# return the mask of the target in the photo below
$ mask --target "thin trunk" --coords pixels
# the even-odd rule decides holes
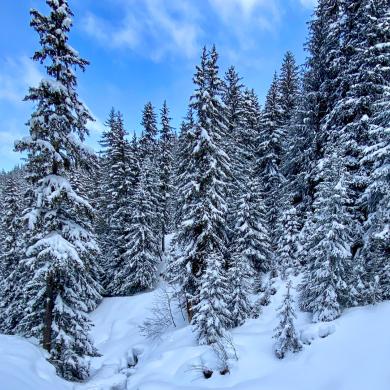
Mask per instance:
[[[165,254],[165,237],[166,233],[165,229],[165,225],[163,222],[162,229],[162,243],[161,241],[162,247],[162,253]]]
[[[53,275],[48,275],[46,283],[46,305],[44,318],[43,337],[43,348],[50,352],[51,350],[52,326],[53,317],[54,301],[54,284]]]

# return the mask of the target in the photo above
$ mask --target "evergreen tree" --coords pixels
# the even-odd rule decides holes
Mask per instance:
[[[141,124],[143,129],[143,132],[139,142],[140,154],[141,160],[151,157],[152,159],[156,158],[157,148],[157,134],[158,136],[157,119],[156,114],[153,106],[151,102],[145,104],[142,114],[142,120]]]
[[[67,178],[68,173],[80,166],[89,165],[90,153],[81,144],[87,134],[86,123],[93,118],[79,99],[76,90],[76,77],[72,69],[79,67],[83,70],[88,62],[79,57],[76,51],[67,44],[71,24],[72,13],[66,0],[46,0],[51,13],[47,17],[36,10],[31,11],[32,18],[31,25],[39,34],[41,47],[34,55],[34,60],[44,63],[49,77],[41,81],[38,87],[30,89],[25,99],[36,103],[36,108],[29,121],[30,135],[16,144],[16,150],[28,153],[27,178],[33,189],[25,216],[28,229],[26,233],[27,249],[25,255],[29,282],[23,286],[23,298],[24,316],[18,328],[24,335],[36,337],[50,354],[49,360],[55,365],[58,373],[66,379],[83,380],[88,376],[88,365],[84,356],[93,356],[97,353],[88,335],[91,325],[86,312],[93,310],[101,299],[101,288],[91,275],[91,268],[99,254],[99,250],[89,222],[94,213],[88,202],[74,191]]]
[[[172,178],[173,154],[173,146],[174,139],[173,130],[170,124],[171,119],[169,116],[169,110],[165,100],[161,112],[161,126],[159,147],[160,151],[159,161],[160,167],[160,173],[159,177],[160,181],[159,185],[159,189],[161,201],[160,219],[162,246],[162,252],[165,252],[165,236],[169,231],[171,224],[171,207],[173,191]]]
[[[229,160],[223,149],[223,138],[226,132],[223,117],[223,110],[220,101],[221,81],[218,77],[217,54],[214,47],[210,54],[203,50],[200,67],[198,66],[194,78],[196,90],[191,102],[191,106],[196,115],[193,132],[186,140],[192,142],[184,149],[191,154],[182,161],[189,165],[183,170],[181,189],[182,221],[176,237],[178,251],[169,267],[172,282],[177,282],[186,300],[189,319],[194,326],[201,342],[212,343],[222,334],[227,325],[225,311],[227,297],[222,288],[219,290],[225,276],[224,245],[226,241],[226,204],[225,200],[229,170]],[[218,330],[207,328],[207,320],[209,315]],[[216,281],[215,289],[209,290],[211,281]],[[215,311],[211,300],[217,302],[219,309]],[[218,295],[210,297],[210,292]]]
[[[135,172],[130,168],[131,156],[131,151],[129,142],[125,138],[127,134],[124,128],[123,119],[121,113],[116,112],[112,109],[106,123],[108,130],[103,133],[103,137],[101,143],[105,148],[104,153],[104,162],[107,174],[106,180],[104,184],[105,204],[106,207],[105,216],[107,226],[106,235],[104,238],[105,250],[109,250],[104,267],[104,280],[106,289],[109,294],[120,295],[126,295],[127,291],[119,288],[120,284],[116,279],[119,271],[123,266],[123,264],[131,260],[125,256],[126,251],[128,230],[132,215],[131,204],[131,198],[133,194],[132,184],[135,179],[132,175]]]
[[[292,287],[290,280],[287,284],[287,291],[284,297],[283,303],[279,309],[279,313],[280,321],[278,326],[275,330],[274,338],[276,339],[275,352],[276,356],[280,359],[284,358],[287,352],[291,352],[295,353],[300,351],[302,349],[302,345],[300,341],[295,327],[294,320],[296,317],[294,309],[294,301],[290,291]]]
[[[367,185],[360,202],[364,207],[368,215],[363,227],[364,237],[364,244],[360,257],[363,262],[363,281],[365,286],[362,290],[361,302],[372,303],[390,298],[390,264],[388,260],[390,251],[390,237],[389,233],[390,217],[389,211],[390,197],[390,181],[389,177],[390,151],[390,133],[388,129],[390,114],[390,84],[388,73],[390,62],[388,41],[390,32],[390,12],[386,1],[368,1],[364,3],[366,13],[361,15],[363,17],[361,25],[363,41],[359,47],[361,59],[365,62],[363,71],[368,79],[368,72],[372,79],[370,83],[371,99],[375,98],[371,105],[371,115],[365,118],[368,123],[368,146],[363,152],[361,164],[368,173]]]
[[[277,260],[279,268],[280,269],[282,278],[285,279],[289,272],[293,272],[296,276],[299,270],[299,262],[297,257],[298,247],[298,242],[299,226],[297,222],[297,214],[295,208],[290,208],[282,213],[281,217],[278,222],[278,226],[277,230],[279,235],[277,250]]]
[[[0,258],[0,329],[2,333],[13,334],[18,324],[23,316],[23,308],[20,304],[22,289],[22,281],[25,282],[26,280],[21,264],[23,249],[23,234],[21,217],[22,217],[23,204],[21,184],[18,179],[16,171],[6,174],[4,186],[2,193],[2,202],[4,209],[4,213],[1,220],[1,230],[4,235],[4,239],[2,243],[2,252]]]
[[[220,257],[212,253],[206,259],[206,263],[205,270],[200,279],[199,297],[196,301],[194,308],[193,324],[199,343],[208,345],[217,344],[223,345],[223,341],[226,337],[226,327],[229,323],[231,319],[231,315],[226,302],[226,295],[228,291],[227,283]],[[237,306],[236,309],[242,309]],[[239,315],[242,313],[235,313]]]
[[[112,283],[112,289],[127,295],[136,293],[152,287],[157,279],[158,249],[158,242],[151,228],[151,221],[153,217],[154,208],[148,193],[145,189],[146,185],[145,171],[141,170],[139,181],[135,190],[135,194],[132,203],[133,211],[133,215],[129,226],[126,230],[127,234],[124,241],[126,242],[125,251],[123,257],[126,259],[118,270]]]
[[[339,316],[342,309],[353,304],[356,298],[356,292],[351,281],[351,245],[353,228],[350,223],[350,218],[346,208],[350,201],[346,191],[346,175],[343,171],[337,153],[331,153],[324,164],[324,181],[320,183],[314,204],[315,210],[313,216],[313,231],[309,232],[307,249],[307,266],[301,286],[301,308],[313,312],[313,321],[331,321]]]
[[[260,128],[260,137],[257,166],[258,172],[262,180],[266,199],[267,217],[270,233],[272,247],[276,249],[276,222],[277,224],[281,185],[284,179],[280,169],[282,154],[283,135],[282,122],[282,113],[280,103],[280,95],[277,75],[275,73],[273,81],[267,95]]]
[[[280,97],[281,117],[282,125],[287,126],[290,122],[293,116],[298,103],[299,83],[299,73],[294,56],[289,50],[285,55],[283,61],[279,77],[279,89]]]

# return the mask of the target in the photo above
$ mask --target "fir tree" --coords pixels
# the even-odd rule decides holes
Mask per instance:
[[[260,128],[260,137],[257,166],[258,172],[262,180],[266,199],[267,215],[267,219],[269,227],[272,247],[276,249],[276,226],[278,215],[279,203],[281,184],[284,180],[280,168],[281,165],[283,137],[282,120],[282,113],[280,103],[280,95],[277,75],[275,73],[273,81],[267,95]]]
[[[126,259],[118,270],[112,283],[112,289],[127,295],[136,293],[152,287],[157,279],[158,249],[158,242],[151,228],[151,221],[153,216],[154,208],[150,198],[146,189],[146,182],[145,171],[141,170],[139,181],[135,190],[134,200],[132,201],[133,215],[128,227],[124,229],[127,233],[124,240],[126,244],[123,258]]]
[[[332,153],[324,164],[324,180],[318,187],[318,191],[314,204],[315,210],[313,216],[313,229],[306,238],[309,242],[307,246],[307,266],[301,286],[301,307],[313,313],[313,321],[331,321],[339,316],[342,309],[353,304],[356,298],[356,291],[351,281],[351,257],[352,227],[350,223],[350,218],[346,208],[349,203],[345,181],[346,176],[341,167],[341,163],[336,153]]]
[[[15,171],[6,175],[4,186],[2,193],[2,202],[4,209],[4,213],[1,220],[1,230],[4,235],[4,239],[2,243],[2,252],[0,258],[0,276],[0,329],[2,333],[13,334],[18,324],[23,316],[23,308],[20,303],[22,291],[22,283],[26,281],[25,273],[21,263],[23,251],[23,243],[22,216],[23,204],[21,184]]]
[[[291,292],[292,286],[290,280],[287,284],[287,291],[284,297],[283,303],[279,309],[279,313],[280,321],[278,326],[275,330],[274,338],[276,339],[275,352],[276,356],[280,359],[284,358],[287,352],[291,352],[295,353],[300,351],[302,349],[302,345],[300,341],[295,327],[294,320],[296,317],[294,309],[294,301]]]
[[[222,107],[220,101],[221,81],[218,77],[217,54],[214,47],[210,54],[204,50],[194,78],[196,89],[195,94],[192,98],[191,106],[197,116],[191,137],[186,139],[192,143],[184,149],[191,154],[182,160],[187,164],[187,171],[183,170],[180,196],[182,200],[181,223],[176,238],[178,251],[169,267],[170,275],[173,275],[172,282],[178,282],[182,292],[186,299],[188,316],[195,328],[201,342],[213,343],[223,332],[227,325],[225,311],[227,297],[223,291],[211,290],[219,296],[209,297],[210,291],[206,291],[212,280],[217,280],[216,288],[221,285],[225,273],[224,244],[226,240],[226,205],[225,201],[227,182],[229,175],[229,160],[222,147],[225,130]],[[218,329],[207,329],[207,317],[213,317],[213,323]],[[210,300],[217,302],[220,309],[216,310]]]
[[[151,102],[145,104],[142,114],[142,120],[141,124],[143,129],[143,132],[139,142],[140,154],[141,160],[151,157],[154,159],[156,157],[157,149],[157,136],[158,132],[157,123],[157,119],[155,111],[153,106]]]
[[[173,130],[170,124],[171,119],[169,116],[169,110],[165,100],[161,112],[161,126],[159,147],[160,151],[159,162],[160,166],[159,173],[160,171],[159,180],[160,178],[159,188],[161,203],[160,218],[162,246],[162,252],[165,252],[165,236],[169,231],[171,224],[171,207],[173,191],[172,178],[173,154],[173,143],[174,139]]]
[[[97,353],[88,335],[91,325],[86,312],[93,310],[101,299],[101,288],[91,275],[90,269],[100,252],[91,229],[90,219],[93,215],[93,210],[87,201],[76,193],[67,179],[68,173],[80,166],[88,165],[91,156],[81,143],[87,134],[86,122],[93,119],[76,94],[76,77],[72,68],[84,69],[88,62],[80,58],[75,50],[67,44],[72,14],[66,0],[46,0],[51,12],[48,17],[35,10],[31,11],[32,18],[31,25],[39,34],[41,47],[34,55],[33,59],[45,64],[49,79],[43,79],[37,88],[31,88],[25,100],[35,102],[36,108],[29,121],[30,135],[16,144],[16,149],[28,153],[27,178],[33,189],[25,216],[28,230],[26,234],[27,248],[25,255],[29,281],[23,288],[24,316],[18,328],[23,334],[36,337],[50,354],[49,360],[55,365],[58,373],[66,379],[83,380],[88,376],[88,365],[84,356],[93,356]]]
[[[280,97],[281,117],[282,125],[287,126],[290,122],[293,116],[298,103],[299,83],[299,73],[294,56],[289,50],[285,55],[283,61],[279,77],[279,89]]]
[[[295,208],[290,208],[282,213],[281,217],[278,222],[278,227],[277,229],[279,236],[277,244],[277,260],[279,268],[280,269],[282,278],[285,279],[288,273],[292,272],[297,275],[299,268],[299,262],[297,257],[298,247],[298,240],[299,226],[297,222],[297,214]]]
[[[364,242],[360,257],[363,263],[363,281],[365,286],[362,290],[361,301],[368,304],[390,298],[390,264],[388,260],[390,251],[390,237],[389,233],[390,217],[389,211],[390,197],[390,181],[389,177],[390,151],[390,133],[388,129],[390,114],[390,84],[388,76],[388,69],[390,65],[388,44],[390,31],[390,13],[386,1],[367,1],[364,8],[366,13],[361,15],[366,23],[361,23],[363,41],[359,47],[361,58],[365,63],[364,73],[371,75],[370,91],[376,91],[370,95],[375,96],[375,100],[371,102],[371,116],[365,118],[368,123],[368,146],[363,152],[361,164],[368,173],[367,185],[361,199],[368,216],[363,226]],[[376,70],[368,72],[370,68]]]
[[[105,250],[109,251],[104,267],[105,280],[105,286],[109,294],[120,295],[126,295],[126,290],[121,290],[116,279],[118,271],[122,268],[124,263],[129,262],[129,258],[125,255],[126,250],[128,229],[132,215],[131,204],[131,198],[133,194],[132,185],[135,179],[132,175],[134,173],[131,169],[130,165],[131,161],[131,154],[130,145],[126,138],[127,133],[124,128],[123,119],[121,113],[112,110],[106,123],[108,130],[103,133],[103,138],[101,144],[105,147],[104,154],[104,162],[107,174],[106,180],[104,184],[105,204],[106,208],[104,212],[107,226],[106,236],[104,238],[105,246]],[[117,288],[113,288],[114,284]]]
[[[222,343],[226,336],[226,324],[230,323],[231,316],[226,301],[226,295],[228,291],[227,282],[223,272],[223,265],[220,260],[220,257],[212,254],[206,258],[206,265],[205,270],[200,279],[199,294],[194,310],[193,325],[200,344],[205,344],[209,345]]]

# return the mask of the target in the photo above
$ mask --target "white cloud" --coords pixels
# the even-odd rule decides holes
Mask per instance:
[[[28,86],[34,86],[38,84],[42,77],[42,76],[35,63],[25,55],[17,59],[8,58],[1,64],[0,73],[0,98],[9,102],[17,104],[21,103],[28,90]]]
[[[220,15],[226,21],[232,18],[256,19],[257,17],[262,15],[270,19],[270,22],[275,19],[279,19],[280,14],[277,2],[268,0],[209,0],[216,13]],[[266,25],[271,25],[271,22]]]
[[[87,33],[95,38],[102,44],[112,48],[118,48],[136,50],[155,60],[159,60],[164,56],[173,53],[190,57],[197,55],[198,41],[201,30],[197,22],[198,12],[189,1],[146,0],[142,2],[131,0],[119,0],[124,15],[122,19],[116,22],[111,22],[95,15],[89,13],[84,19],[84,29]]]
[[[304,6],[306,8],[310,8],[310,9],[315,7],[317,4],[317,0],[299,0],[302,6]]]

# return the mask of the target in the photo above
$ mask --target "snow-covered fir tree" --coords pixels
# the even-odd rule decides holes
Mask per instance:
[[[127,236],[132,214],[131,198],[133,194],[132,184],[135,179],[133,176],[134,170],[131,169],[130,163],[136,163],[131,157],[131,151],[129,142],[125,138],[127,134],[125,130],[122,115],[112,109],[106,124],[108,128],[103,134],[101,143],[104,147],[103,162],[105,166],[107,176],[103,180],[104,193],[106,194],[104,201],[106,208],[101,211],[105,214],[107,229],[104,239],[104,249],[109,253],[105,255],[104,274],[104,283],[108,293],[114,295],[126,295],[127,290],[120,288],[121,284],[116,280],[118,272],[122,267],[124,263],[128,263],[131,260],[125,255],[127,244]]]
[[[2,204],[4,208],[4,213],[1,220],[1,230],[4,237],[2,243],[2,252],[0,256],[0,329],[2,333],[13,334],[23,315],[23,308],[20,302],[22,291],[22,281],[25,282],[26,280],[21,263],[24,246],[23,243],[22,215],[24,205],[22,195],[23,191],[22,186],[24,183],[18,177],[17,170],[6,174],[2,195]]]
[[[286,284],[287,290],[282,303],[279,309],[279,315],[280,321],[275,331],[274,338],[276,339],[275,350],[275,354],[279,359],[283,359],[288,352],[292,352],[295,353],[300,351],[302,347],[294,322],[296,317],[294,306],[294,300],[291,294],[292,285],[290,280]]]
[[[145,172],[142,168],[139,179],[132,202],[133,213],[124,238],[126,244],[123,256],[125,260],[117,271],[112,282],[112,289],[115,291],[120,291],[127,295],[143,291],[154,286],[157,276],[157,267],[159,260],[158,242],[151,227],[151,223],[154,211],[154,206],[151,201],[148,191],[146,191],[147,184],[147,180],[145,176]]]
[[[280,270],[281,276],[284,280],[289,273],[297,275],[299,271],[298,248],[299,238],[298,236],[300,228],[297,221],[297,214],[295,208],[293,206],[281,213],[281,217],[279,218],[277,230],[279,237],[277,244],[277,254],[276,252],[278,266]]]
[[[164,101],[161,111],[161,124],[159,144],[159,189],[161,202],[160,203],[160,215],[161,237],[162,244],[161,245],[162,252],[165,252],[165,236],[170,230],[172,223],[172,205],[173,187],[172,180],[173,158],[174,138],[173,129],[170,123],[171,119],[169,115],[169,110],[166,101]]]
[[[343,170],[340,160],[337,154],[333,151],[324,162],[324,181],[319,184],[314,205],[315,210],[312,218],[312,230],[308,232],[306,249],[307,263],[303,280],[300,288],[301,292],[300,303],[302,309],[313,312],[313,322],[324,321],[331,321],[339,316],[343,308],[348,307],[355,303],[356,297],[356,290],[352,281],[354,277],[351,266],[351,248],[353,227],[351,225],[347,207],[350,201],[347,194],[346,174]]]
[[[194,311],[193,324],[199,343],[209,345],[216,344],[223,345],[224,340],[227,336],[226,330],[229,323],[233,320],[233,324],[241,318],[242,301],[233,303],[235,309],[239,310],[236,314],[240,317],[236,319],[231,318],[233,313],[229,312],[226,296],[228,292],[228,288],[221,256],[213,253],[206,258],[205,270],[200,278],[199,287],[199,295],[196,300]]]
[[[280,93],[277,73],[275,75],[267,95],[261,122],[257,158],[258,156],[257,166],[258,174],[261,178],[266,199],[267,215],[267,220],[270,232],[271,242],[272,247],[276,249],[276,225],[278,217],[279,202],[280,198],[279,195],[283,178],[280,168],[283,148],[282,109],[280,103]]]
[[[30,135],[17,142],[16,149],[27,153],[27,178],[32,187],[30,204],[24,215],[27,225],[26,239],[27,249],[22,257],[28,274],[28,283],[23,286],[23,297],[24,315],[18,327],[19,331],[28,336],[35,336],[50,354],[49,360],[55,365],[58,373],[66,379],[82,380],[88,377],[89,369],[85,356],[95,356],[97,352],[88,335],[91,325],[87,313],[95,308],[101,299],[101,286],[91,275],[90,269],[99,255],[99,249],[91,229],[92,208],[86,200],[74,191],[67,177],[70,172],[78,167],[89,164],[90,151],[81,144],[88,132],[86,128],[87,121],[92,120],[91,115],[79,99],[76,90],[77,83],[74,68],[84,69],[87,64],[68,43],[68,34],[72,25],[72,13],[66,0],[46,0],[51,12],[47,17],[36,10],[31,10],[31,25],[39,34],[41,49],[35,52],[33,59],[44,64],[49,78],[42,79],[38,87],[31,87],[25,99],[35,103],[35,109],[29,121]]]
[[[298,103],[299,83],[299,72],[298,67],[296,64],[295,58],[292,52],[288,51],[284,56],[282,66],[280,71],[279,80],[280,105],[281,111],[281,121],[283,126],[287,126],[290,122],[293,116]]]
[[[201,58],[201,63],[197,68],[194,78],[196,89],[191,102],[191,106],[196,114],[192,137],[185,140],[192,142],[185,149],[190,155],[184,158],[183,163],[187,163],[187,169],[183,170],[180,196],[182,200],[181,222],[176,238],[177,252],[169,267],[172,282],[178,283],[186,302],[189,320],[194,326],[201,342],[214,343],[227,327],[226,313],[227,297],[222,290],[216,290],[226,278],[226,266],[224,256],[224,245],[226,241],[226,204],[225,200],[229,173],[229,160],[222,147],[226,129],[223,118],[223,110],[220,101],[221,81],[218,77],[217,54],[214,47],[209,54],[204,48]],[[207,327],[207,317],[213,318],[213,327]],[[215,289],[209,290],[210,281],[216,281]],[[213,302],[218,305],[217,311]],[[210,297],[210,293],[218,294]]]
[[[363,263],[364,274],[362,278],[365,287],[362,291],[361,302],[366,303],[372,303],[390,298],[390,262],[388,261],[390,252],[390,180],[389,176],[390,156],[390,134],[388,126],[390,115],[390,81],[388,75],[388,70],[390,65],[389,46],[386,42],[390,40],[390,12],[387,1],[364,1],[365,17],[361,22],[361,28],[363,41],[359,47],[361,58],[365,62],[362,71],[366,74],[371,70],[370,74],[373,78],[370,83],[372,94],[377,98],[372,102],[370,116],[365,118],[368,123],[368,146],[363,152],[361,163],[368,172],[367,185],[361,199],[368,216],[363,226],[364,237],[363,246],[360,257]]]
[[[139,142],[140,154],[142,160],[146,158],[151,157],[156,158],[157,148],[157,139],[158,131],[157,122],[157,118],[154,107],[151,102],[147,102],[144,107],[142,114],[142,119],[141,123],[142,127],[142,135]]]

